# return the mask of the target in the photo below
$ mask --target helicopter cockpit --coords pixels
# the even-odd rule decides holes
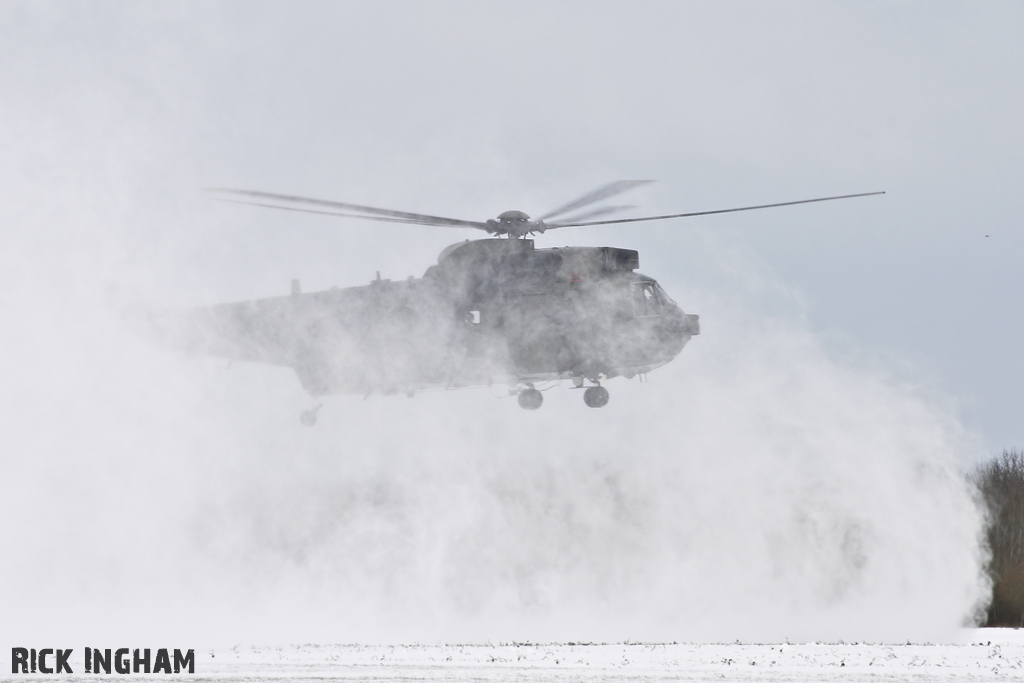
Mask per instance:
[[[662,313],[662,300],[659,294],[660,287],[655,281],[642,281],[631,283],[633,310],[635,317],[645,317],[660,316]]]

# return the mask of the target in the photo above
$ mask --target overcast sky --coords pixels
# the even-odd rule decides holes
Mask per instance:
[[[857,397],[835,403],[869,415],[879,457],[904,432],[966,466],[1005,447],[1024,446],[1024,319],[1022,315],[1024,182],[1024,6],[1014,2],[673,2],[233,2],[5,2],[0,2],[0,219],[4,249],[1,272],[6,415],[17,444],[82,444],[87,432],[131,463],[129,436],[110,447],[116,429],[81,428],[102,406],[145,405],[144,395],[162,395],[170,416],[185,383],[290,391],[278,403],[243,405],[250,412],[217,432],[211,423],[194,430],[194,443],[243,443],[256,422],[304,407],[292,376],[268,386],[213,375],[190,379],[188,364],[172,366],[98,342],[112,323],[96,314],[135,300],[158,306],[184,306],[285,294],[293,277],[307,290],[361,284],[375,277],[420,276],[447,244],[475,235],[448,229],[349,221],[215,203],[200,191],[206,186],[259,189],[477,220],[514,208],[537,215],[610,180],[657,179],[629,196],[637,214],[694,211],[884,190],[885,196],[677,221],[550,232],[537,246],[606,245],[638,249],[642,271],[658,279],[685,311],[700,314],[703,331],[671,366],[650,376],[681,393],[655,394],[699,415],[704,391],[714,407],[755,400],[740,385],[763,383],[762,404],[789,385],[767,380],[810,357],[833,379],[793,403],[778,402],[775,427],[833,393]],[[613,401],[643,403],[642,386],[611,384]],[[833,443],[840,449],[859,432],[831,414]],[[565,414],[550,400],[541,419],[557,434]],[[187,428],[167,417],[168,444]],[[290,443],[294,437],[270,431],[264,437]],[[453,400],[467,412],[486,408]],[[927,418],[909,404],[929,405]]]
[[[686,309],[693,307],[677,284],[704,267],[703,237],[735,245],[802,300],[810,323],[843,352],[863,353],[892,367],[903,379],[949,395],[962,419],[990,450],[1023,444],[1024,326],[1020,309],[1024,148],[1018,114],[1024,107],[1024,57],[1020,43],[1024,12],[1018,3],[507,3],[372,3],[0,4],[4,137],[3,192],[8,212],[30,191],[53,212],[87,211],[109,221],[121,269],[113,279],[138,288],[138,270],[151,272],[148,294],[189,303],[197,286],[211,299],[249,297],[284,290],[290,277],[302,277],[307,287],[362,283],[379,268],[387,277],[421,273],[444,245],[465,236],[450,230],[356,223],[215,205],[198,192],[204,186],[259,188],[479,220],[513,207],[535,215],[610,179],[653,178],[660,182],[630,198],[652,213],[697,210],[885,189],[886,197],[675,222],[556,233],[540,238],[540,244],[611,244],[639,249],[644,270],[662,281]],[[706,326],[715,326],[714,311],[700,310]],[[32,136],[31,153],[16,143]]]

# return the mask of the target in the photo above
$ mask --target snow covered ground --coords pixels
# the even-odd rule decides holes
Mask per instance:
[[[245,646],[196,652],[196,676],[225,680],[465,680],[482,681],[563,680],[568,681],[595,680],[888,681],[920,681],[973,679],[1024,680],[1024,630],[965,630],[957,644],[763,643],[699,644],[694,643],[536,644],[521,643],[445,645],[303,645],[280,647]]]

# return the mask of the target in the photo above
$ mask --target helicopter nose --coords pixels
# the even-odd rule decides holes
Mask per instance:
[[[674,351],[673,356],[681,350],[684,343],[687,332],[685,315],[678,306],[673,306],[670,312],[665,318],[667,329],[666,342]]]
[[[678,305],[672,305],[663,316],[662,341],[662,351],[666,357],[673,358],[679,354],[691,336],[700,332],[697,326],[698,315],[686,315]]]

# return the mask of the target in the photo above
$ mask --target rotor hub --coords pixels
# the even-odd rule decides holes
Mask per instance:
[[[516,210],[510,210],[502,213],[495,219],[487,220],[488,230],[491,234],[504,235],[516,238],[520,238],[532,233],[543,233],[548,227],[541,221],[532,221],[529,215],[524,212]]]

